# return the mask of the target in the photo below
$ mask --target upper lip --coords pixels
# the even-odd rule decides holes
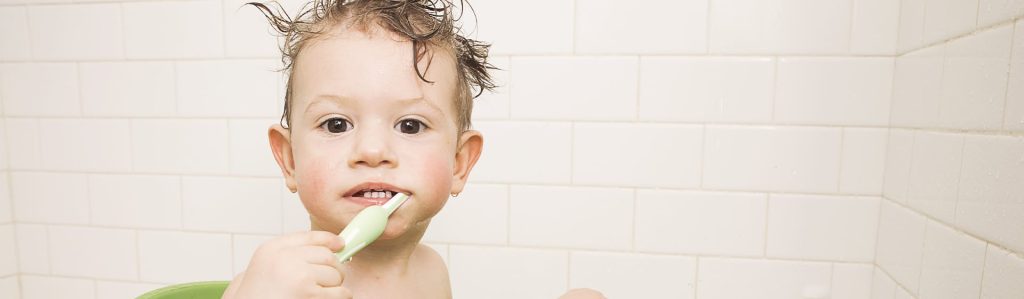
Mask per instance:
[[[368,190],[386,190],[394,192],[398,192],[408,194],[410,193],[407,190],[396,187],[392,185],[386,183],[376,182],[367,182],[355,186],[348,190],[344,195],[344,197],[352,197],[357,193],[361,191]]]

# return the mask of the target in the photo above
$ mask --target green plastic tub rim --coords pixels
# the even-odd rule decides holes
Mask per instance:
[[[138,299],[217,299],[221,298],[230,281],[204,281],[202,282],[195,282],[172,285],[151,291],[136,298]]]

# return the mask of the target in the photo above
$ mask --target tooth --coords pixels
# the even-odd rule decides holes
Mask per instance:
[[[383,192],[375,192],[375,197],[378,198],[383,198],[384,196]]]
[[[385,197],[387,198],[391,198],[392,196],[392,192],[390,191],[385,191]]]

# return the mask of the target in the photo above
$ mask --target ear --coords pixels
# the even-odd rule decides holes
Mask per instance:
[[[293,193],[297,191],[297,186],[294,174],[294,161],[291,144],[290,135],[290,131],[279,124],[275,124],[269,128],[268,135],[271,149],[285,179],[287,188]]]
[[[469,130],[462,133],[459,141],[459,145],[456,151],[452,185],[450,193],[456,194],[461,193],[468,179],[470,172],[481,155],[483,143],[483,138],[480,132],[473,130]]]

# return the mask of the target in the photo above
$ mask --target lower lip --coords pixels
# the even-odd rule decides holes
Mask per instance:
[[[389,198],[377,198],[355,197],[349,196],[344,198],[345,199],[356,203],[363,206],[379,205],[383,205]]]

